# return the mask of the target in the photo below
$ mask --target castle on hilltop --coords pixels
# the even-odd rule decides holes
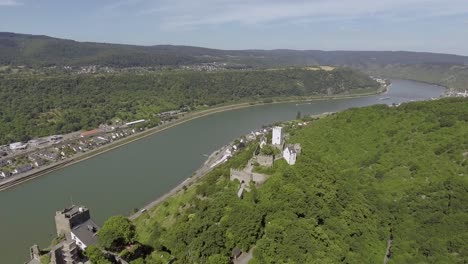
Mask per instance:
[[[78,206],[74,205],[70,207],[56,212],[55,217],[55,223],[57,236],[60,241],[57,245],[53,246],[50,251],[45,254],[50,254],[50,264],[78,264],[85,263],[86,260],[82,258],[82,252],[89,246],[97,243],[97,232],[99,227],[91,218],[89,209],[83,206]],[[38,245],[33,245],[30,249],[30,260],[26,264],[40,264],[41,252]]]

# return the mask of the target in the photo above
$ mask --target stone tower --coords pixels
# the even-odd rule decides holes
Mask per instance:
[[[283,143],[283,128],[278,126],[274,127],[273,126],[272,139],[272,144],[275,145],[282,145]]]
[[[55,221],[57,233],[57,237],[58,236],[64,235],[67,239],[71,239],[71,230],[75,227],[90,219],[90,214],[89,209],[83,206],[72,206],[61,211],[57,211],[55,217]]]
[[[31,247],[30,248],[30,259],[35,259],[39,260],[40,258],[40,250],[37,244],[36,244]]]

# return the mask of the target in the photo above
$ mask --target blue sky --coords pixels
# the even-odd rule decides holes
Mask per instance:
[[[75,40],[149,45],[166,44],[190,45],[224,49],[275,49],[279,48],[337,50],[404,50],[438,52],[468,55],[468,0],[271,0],[77,0],[0,0],[0,31],[47,35]]]

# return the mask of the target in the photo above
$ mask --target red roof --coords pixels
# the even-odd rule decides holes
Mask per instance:
[[[92,136],[98,134],[102,132],[100,129],[93,129],[95,130],[86,131],[81,133],[81,137]]]

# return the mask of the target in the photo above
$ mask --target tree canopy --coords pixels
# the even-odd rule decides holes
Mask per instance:
[[[85,255],[89,258],[90,262],[94,264],[110,264],[112,263],[99,248],[93,245],[90,246],[85,249]]]
[[[100,245],[105,248],[109,250],[116,250],[120,249],[124,246],[130,244],[134,242],[135,234],[135,228],[131,221],[127,218],[123,216],[114,216],[109,218],[98,232],[98,240]]]

